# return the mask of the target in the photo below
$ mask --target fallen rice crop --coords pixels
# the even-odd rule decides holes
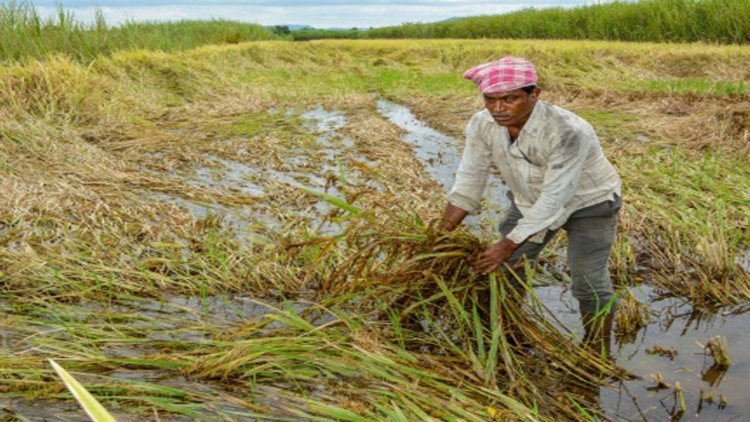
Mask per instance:
[[[540,64],[545,97],[579,112],[593,123],[625,183],[625,204],[612,263],[614,277],[624,293],[621,328],[638,334],[649,313],[628,294],[634,285],[650,288],[659,296],[680,298],[696,313],[740,311],[750,298],[748,272],[737,261],[750,248],[747,150],[746,75],[750,54],[738,47],[552,42],[441,42],[332,41],[307,43],[261,42],[169,53],[126,51],[95,59],[88,67],[62,55],[0,68],[0,188],[0,338],[0,407],[23,417],[25,400],[70,400],[46,360],[51,358],[62,365],[117,417],[183,415],[193,419],[242,418],[345,420],[590,420],[624,416],[600,403],[600,390],[613,391],[616,382],[647,376],[641,369],[606,361],[578,346],[580,333],[568,328],[539,296],[539,280],[550,270],[564,282],[566,269],[555,261],[562,239],[556,240],[538,268],[526,268],[525,276],[478,277],[465,262],[488,238],[477,239],[469,229],[447,235],[434,229],[445,195],[401,138],[404,133],[376,111],[379,96],[407,106],[434,128],[458,138],[469,115],[482,105],[460,77],[462,69],[505,52],[526,56]],[[674,415],[692,403],[691,386],[661,377],[670,388]]]

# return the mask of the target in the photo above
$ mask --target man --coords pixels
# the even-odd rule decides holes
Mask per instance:
[[[525,59],[507,56],[499,60],[475,67],[464,72],[464,78],[472,80],[483,95],[485,108],[472,117],[467,127],[465,149],[444,215],[443,229],[449,231],[458,226],[467,214],[478,212],[492,164],[497,167],[507,187],[512,204],[500,226],[501,240],[480,252],[473,264],[475,271],[487,274],[507,263],[511,267],[525,257],[533,261],[560,227],[568,234],[568,263],[571,274],[573,295],[578,301],[586,336],[583,340],[608,352],[614,311],[613,292],[608,270],[608,260],[615,233],[617,214],[621,206],[621,181],[615,170],[603,154],[597,137],[591,125],[571,112],[539,100],[540,90],[536,85],[538,79],[534,66]]]

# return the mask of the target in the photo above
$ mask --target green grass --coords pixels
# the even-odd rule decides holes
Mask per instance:
[[[55,370],[62,380],[81,406],[85,410],[87,415],[95,422],[117,422],[112,416],[80,383],[63,368],[53,360],[49,359],[50,364]]]
[[[497,16],[484,16],[459,19],[447,22],[420,24],[405,24],[400,26],[371,29],[359,36],[370,38],[509,38],[607,40],[650,42],[702,42],[743,44],[750,41],[750,4],[742,0],[643,0],[638,2],[617,2],[584,6],[571,9],[555,8],[538,10],[529,9]]]
[[[363,32],[355,29],[347,30],[336,30],[314,29],[304,29],[291,32],[292,38],[296,41],[307,41],[317,39],[347,39],[358,38]]]
[[[428,92],[432,95],[454,94],[458,92],[470,93],[473,87],[467,86],[466,82],[461,76],[454,73],[434,73],[427,70],[389,68],[375,70],[371,82],[376,90],[380,92],[388,92],[394,95],[403,95],[412,92]]]
[[[331,72],[325,67],[313,66],[310,68],[255,70],[250,71],[242,77],[242,82],[263,86],[271,85],[277,88],[272,94],[277,98],[284,101],[289,101],[301,97],[312,102],[321,97],[336,94],[351,95],[366,91],[369,82],[361,77],[354,75]]]
[[[638,121],[638,117],[632,114],[620,113],[611,111],[607,111],[592,109],[576,109],[575,113],[587,120],[597,131],[616,132],[624,134],[623,129],[623,123],[635,123]]]
[[[657,80],[650,80],[645,82],[633,83],[630,85],[640,85],[643,89],[656,92],[689,93],[700,95],[729,96],[742,95],[746,95],[750,94],[750,84],[740,81],[713,81],[702,79],[682,79],[673,81]]]

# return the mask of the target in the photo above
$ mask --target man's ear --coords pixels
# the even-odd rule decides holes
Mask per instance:
[[[538,100],[541,90],[539,87],[535,87],[530,94],[531,98],[534,100]]]

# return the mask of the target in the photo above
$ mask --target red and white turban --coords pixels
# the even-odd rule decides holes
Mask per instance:
[[[511,56],[506,56],[499,60],[487,63],[471,68],[464,73],[463,77],[474,82],[481,93],[485,94],[489,93],[506,92],[536,84],[538,79],[535,69],[532,63],[522,58],[518,58]]]

